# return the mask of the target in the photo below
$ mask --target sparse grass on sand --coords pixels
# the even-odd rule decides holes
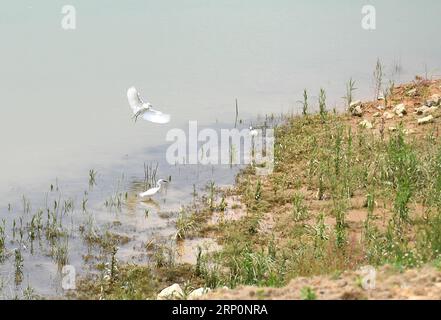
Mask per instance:
[[[441,149],[438,118],[441,110],[433,109],[433,122],[423,125],[417,125],[417,119],[423,117],[413,112],[434,94],[441,93],[440,82],[417,79],[412,83],[394,88],[387,102],[376,101],[363,104],[363,119],[346,114],[309,115],[292,117],[276,129],[275,158],[275,170],[269,177],[259,177],[250,169],[239,176],[235,193],[240,196],[247,209],[247,216],[238,221],[224,222],[215,232],[224,250],[213,258],[223,266],[218,282],[231,287],[239,285],[282,286],[295,277],[331,274],[345,270],[354,270],[364,265],[378,266],[388,264],[403,268],[419,267],[441,257]],[[393,113],[393,107],[401,103],[405,103],[407,114],[382,121],[382,115],[387,112]],[[372,122],[374,128],[368,129],[359,125],[362,119]]]

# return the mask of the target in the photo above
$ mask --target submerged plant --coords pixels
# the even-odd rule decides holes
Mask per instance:
[[[165,243],[159,243],[154,250],[152,258],[154,266],[158,269],[161,268],[172,268],[175,266],[176,262],[176,251],[173,245],[168,245]]]
[[[64,241],[58,241],[55,248],[54,249],[54,257],[60,271],[62,267],[68,264],[68,243],[67,239]]]
[[[92,188],[96,185],[96,181],[97,171],[93,170],[95,169],[90,169],[92,170],[89,170],[89,187]]]
[[[118,260],[117,262],[116,255],[119,247],[113,246],[111,254],[110,270],[109,271],[110,281],[113,282],[117,274],[118,269],[117,266]]]
[[[28,300],[35,300],[39,298],[39,297],[36,293],[34,288],[33,288],[28,284],[26,288],[22,291],[23,299]]]
[[[156,177],[159,165],[156,161],[156,164],[149,163],[151,164],[144,163],[144,188],[147,189],[148,189],[156,185]]]
[[[215,183],[214,181],[210,181],[208,184],[208,195],[207,202],[209,206],[209,208],[212,212],[215,208],[215,202],[216,192]]]
[[[179,240],[182,240],[188,236],[193,232],[196,230],[196,225],[194,213],[192,214],[188,214],[185,210],[181,210],[176,221],[176,233],[175,238]]]
[[[15,283],[17,286],[20,285],[23,280],[23,258],[20,249],[15,249],[14,251],[15,257],[14,261],[16,262],[14,264],[15,268]]]
[[[2,221],[2,224],[0,224],[0,263],[3,262],[4,258],[5,258],[6,242],[6,226],[4,218]]]

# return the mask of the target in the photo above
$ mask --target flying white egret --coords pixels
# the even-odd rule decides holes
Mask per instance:
[[[127,90],[127,96],[129,104],[133,111],[134,115],[135,123],[140,116],[145,120],[155,123],[164,124],[170,122],[170,115],[163,113],[152,108],[151,104],[147,102],[144,102],[136,88],[132,87]]]
[[[157,182],[156,187],[154,188],[152,188],[144,192],[139,194],[139,195],[141,198],[145,197],[149,197],[154,195],[160,190],[163,183],[168,183],[168,181],[163,179],[159,179]]]

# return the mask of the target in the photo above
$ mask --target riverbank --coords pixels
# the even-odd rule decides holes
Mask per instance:
[[[341,289],[341,295],[316,295],[320,290],[320,283],[310,277],[328,277],[348,273],[352,275],[360,268],[367,265],[377,268],[388,264],[395,270],[417,269],[429,265],[439,265],[441,246],[439,231],[441,226],[441,154],[439,129],[441,82],[416,78],[412,83],[388,87],[378,100],[365,102],[348,100],[348,112],[340,114],[330,109],[321,95],[319,113],[311,115],[305,102],[304,115],[287,117],[275,130],[275,171],[267,177],[257,176],[252,168],[245,169],[237,178],[236,186],[229,190],[212,190],[195,205],[185,209],[177,220],[177,242],[198,238],[213,238],[219,246],[214,250],[200,250],[193,265],[176,263],[175,251],[162,247],[151,251],[155,262],[146,266],[124,266],[100,281],[80,283],[79,298],[131,298],[154,299],[161,290],[175,283],[180,284],[180,298],[187,298],[194,289],[206,287],[215,290],[206,297],[227,298],[247,298],[250,292],[267,292],[256,287],[284,287],[292,281],[304,284],[304,288],[297,284],[291,287],[296,293],[284,298],[344,298],[345,288]],[[369,295],[353,295],[346,298],[369,298]],[[311,280],[292,280],[301,277]],[[402,297],[392,294],[389,298]],[[438,274],[435,267],[431,272]]]
[[[441,274],[439,266],[429,265],[416,269],[402,269],[389,265],[378,267],[376,273],[375,288],[367,289],[364,285],[363,280],[364,274],[359,271],[350,270],[330,275],[306,277],[298,277],[290,281],[286,286],[279,288],[247,286],[234,290],[221,289],[215,292],[207,294],[203,299],[228,300],[322,300],[387,300],[391,299],[398,300],[439,300],[441,296]]]

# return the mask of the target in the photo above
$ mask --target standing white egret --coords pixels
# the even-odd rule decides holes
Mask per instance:
[[[152,108],[151,104],[147,102],[144,102],[136,88],[132,87],[127,90],[127,96],[129,104],[133,111],[134,115],[135,123],[140,116],[145,120],[156,123],[163,124],[170,122],[170,115],[163,113]]]
[[[156,187],[154,188],[148,189],[148,190],[144,192],[139,194],[140,198],[152,196],[154,195],[160,190],[163,183],[167,183],[169,182],[163,179],[159,179],[157,182]]]

